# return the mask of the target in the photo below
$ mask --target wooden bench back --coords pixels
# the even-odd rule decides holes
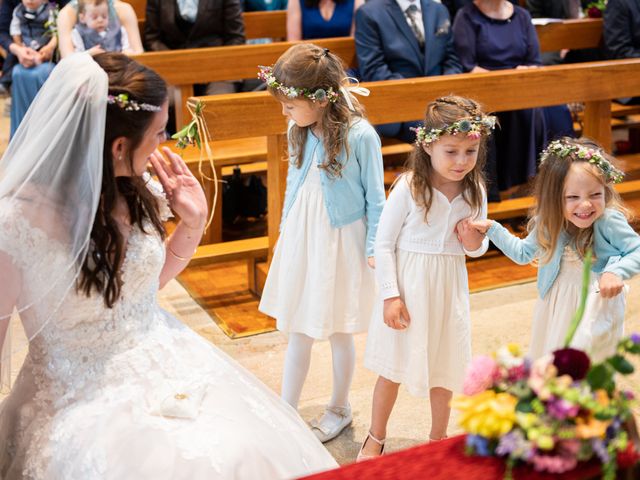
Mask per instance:
[[[187,113],[184,99],[193,95],[193,85],[216,81],[255,78],[257,71],[257,65],[272,64],[283,53],[294,44],[300,42],[277,42],[268,44],[232,46],[145,53],[134,57],[140,62],[157,71],[168,83],[177,87],[176,105],[182,105],[183,109],[176,112],[176,125],[182,125]],[[600,42],[602,23],[598,18],[552,23],[537,28],[544,51],[551,49],[597,47]],[[342,59],[346,65],[353,67],[357,65],[354,39],[349,37],[313,40],[320,46],[328,48]],[[252,12],[266,15],[274,12]]]

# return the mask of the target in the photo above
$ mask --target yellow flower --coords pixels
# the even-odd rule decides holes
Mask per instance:
[[[595,397],[597,402],[601,405],[605,407],[609,406],[610,402],[609,396],[605,389],[599,389],[595,391]]]
[[[606,430],[610,423],[610,421],[604,421],[598,420],[592,415],[586,418],[582,417],[576,417],[576,436],[581,439],[598,438],[604,438]]]
[[[453,399],[452,406],[460,411],[459,424],[469,433],[489,438],[498,438],[512,430],[515,419],[515,409],[518,399],[509,393],[496,393],[490,389],[472,396],[460,395]]]

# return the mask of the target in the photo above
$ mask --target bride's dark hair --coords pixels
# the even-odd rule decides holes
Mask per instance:
[[[154,113],[141,110],[129,111],[116,104],[107,104],[103,159],[103,175],[100,201],[90,236],[91,242],[89,252],[83,263],[79,279],[79,287],[88,297],[93,289],[104,296],[105,303],[110,309],[119,297],[122,284],[120,269],[124,259],[125,244],[124,239],[112,215],[116,204],[116,199],[119,194],[126,200],[131,226],[137,226],[144,231],[144,223],[147,219],[164,240],[165,230],[160,218],[157,201],[140,176],[116,177],[114,173],[114,164],[112,156],[112,143],[119,137],[127,138],[130,146],[127,160],[133,172],[132,158],[151,123]],[[141,103],[158,106],[162,105],[167,99],[167,88],[165,82],[157,73],[122,54],[112,53],[95,55],[94,59],[109,76],[109,95],[127,94],[129,99]]]

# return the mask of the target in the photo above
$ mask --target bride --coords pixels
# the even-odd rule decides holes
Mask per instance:
[[[290,478],[335,467],[336,463],[295,412],[242,367],[157,306],[156,292],[186,266],[202,235],[208,208],[201,187],[180,158],[165,148],[163,154],[156,150],[164,135],[168,107],[166,86],[157,74],[121,54],[106,54],[92,58],[86,54],[71,55],[56,67],[24,119],[0,165],[0,346],[6,333],[10,315],[17,309],[30,342],[28,354],[9,397],[0,405],[0,479],[252,479]],[[166,236],[163,226],[172,209],[181,219],[171,236]],[[162,186],[144,172],[150,160]]]

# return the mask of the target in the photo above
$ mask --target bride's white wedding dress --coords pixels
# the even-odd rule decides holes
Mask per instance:
[[[0,406],[0,479],[63,479],[67,480],[118,479],[250,479],[291,478],[338,466],[296,413],[250,373],[159,307],[156,298],[165,251],[159,236],[134,228],[129,237],[122,272],[122,295],[112,309],[106,308],[101,296],[70,291],[59,308],[30,344],[28,355],[9,397]],[[59,257],[55,243],[21,216],[3,219],[0,212],[0,236],[12,245],[23,274],[22,283],[46,290],[48,279],[38,275],[38,264],[50,266],[66,260]],[[43,258],[36,258],[32,252],[40,252]],[[17,208],[2,210],[16,213]]]

